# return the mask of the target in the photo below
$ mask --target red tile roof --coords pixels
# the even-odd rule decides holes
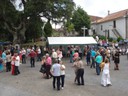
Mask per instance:
[[[94,16],[90,15],[91,22],[96,22],[101,19],[102,19],[102,17],[96,16]]]
[[[128,9],[127,9],[120,11],[110,14],[104,18],[97,21],[97,23],[100,23],[109,21],[117,19],[125,16],[128,15]]]

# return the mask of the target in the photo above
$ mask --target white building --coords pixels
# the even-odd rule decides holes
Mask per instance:
[[[103,36],[115,38],[122,37],[124,39],[128,39],[128,9],[127,9],[125,10],[124,10],[110,14],[109,15],[109,11],[108,10],[108,15],[105,17],[101,19],[99,18],[95,18],[95,21],[94,19],[91,26],[91,30],[93,30],[93,32],[99,35],[103,35]]]

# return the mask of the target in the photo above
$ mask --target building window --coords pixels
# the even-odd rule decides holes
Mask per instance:
[[[101,30],[103,30],[103,26],[101,24]]]
[[[93,30],[93,34],[96,34],[96,32],[94,28]]]
[[[116,28],[116,21],[114,19],[113,24],[113,28]]]

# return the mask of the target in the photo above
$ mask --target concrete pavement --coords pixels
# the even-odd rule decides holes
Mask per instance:
[[[63,59],[63,61],[65,64],[66,68],[66,72],[65,85],[64,89],[59,91],[55,90],[53,90],[52,85],[52,78],[50,79],[46,79],[42,78],[42,74],[39,71],[41,65],[40,62],[36,62],[36,66],[35,68],[31,68],[28,60],[27,63],[28,64],[22,64],[20,67],[21,74],[17,76],[12,76],[10,72],[9,73],[5,72],[0,73],[0,96],[127,96],[128,94],[128,75],[127,77],[128,71],[128,62],[126,58],[126,56],[121,56],[120,69],[119,71],[114,71],[114,64],[112,60],[110,68],[110,74],[111,78],[112,86],[108,87],[102,87],[100,84],[101,75],[99,76],[96,75],[95,69],[90,69],[90,67],[85,65],[85,75],[84,73],[85,85],[83,86],[78,86],[75,84],[74,83],[74,76],[75,78],[74,70],[71,63],[69,63],[69,59]]]

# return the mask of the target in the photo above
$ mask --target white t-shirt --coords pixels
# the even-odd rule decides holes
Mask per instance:
[[[21,57],[17,56],[15,62],[15,66],[19,66],[20,64],[20,58]]]
[[[52,53],[52,58],[57,58],[57,53],[55,52]]]
[[[41,54],[41,49],[40,48],[37,50],[38,54]]]
[[[26,50],[22,50],[21,52],[23,56],[24,55],[26,54]]]
[[[65,75],[65,67],[66,69],[65,65],[61,65],[62,66],[60,67],[64,69],[61,69],[61,75]]]

